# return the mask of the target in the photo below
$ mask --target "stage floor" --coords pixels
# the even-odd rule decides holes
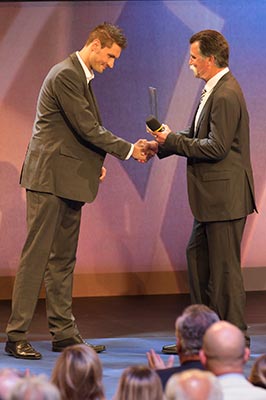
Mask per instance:
[[[152,347],[159,353],[163,344],[174,344],[174,323],[176,318],[189,303],[189,295],[177,295],[126,296],[120,297],[78,298],[73,299],[73,311],[82,336],[94,344],[103,342],[107,347],[107,351],[99,355],[103,364],[106,399],[111,400],[114,394],[118,379],[123,369],[129,365],[142,363],[146,363],[146,352]],[[31,326],[31,331],[28,336],[30,341],[35,342],[33,346],[44,355],[41,361],[31,361],[19,360],[4,354],[4,342],[6,338],[4,331],[10,313],[11,301],[0,301],[0,355],[0,368],[9,366],[21,370],[28,368],[34,373],[45,373],[49,377],[58,354],[51,351],[50,336],[48,332],[45,310],[45,300],[39,300],[34,319]],[[247,298],[246,317],[251,337],[251,357],[245,368],[245,374],[248,375],[251,365],[259,355],[266,352],[266,316],[265,312],[266,292],[247,292]],[[162,355],[165,360],[168,356]],[[178,365],[178,357],[175,364]]]

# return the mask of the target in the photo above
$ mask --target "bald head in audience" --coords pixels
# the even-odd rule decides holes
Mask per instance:
[[[218,379],[211,372],[198,370],[196,369],[192,369],[174,375],[169,379],[167,383],[165,392],[166,400],[223,400],[222,391]]]
[[[244,365],[249,360],[250,350],[245,345],[245,339],[243,333],[234,325],[226,321],[220,321],[213,324],[206,332],[203,339],[203,347],[200,353],[200,358],[203,365],[217,376],[229,373],[238,373],[242,374]]]

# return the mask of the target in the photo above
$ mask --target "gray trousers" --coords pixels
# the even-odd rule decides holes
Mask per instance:
[[[241,242],[246,221],[246,217],[240,219],[228,221],[203,223],[194,220],[193,230],[187,248],[187,256],[189,280],[191,299],[192,303],[205,304],[215,311],[221,319],[226,320],[236,325],[245,333],[247,327],[245,321],[244,313],[246,301],[246,297],[241,270]]]
[[[73,277],[80,226],[81,210],[83,203],[60,198],[52,194],[36,192],[27,190],[27,238],[22,251],[19,268],[15,280],[12,299],[12,310],[6,331],[9,341],[25,340],[35,311],[43,280],[45,285],[46,295],[46,306],[49,329],[54,341],[65,339],[77,335],[78,331],[72,311],[72,295]]]

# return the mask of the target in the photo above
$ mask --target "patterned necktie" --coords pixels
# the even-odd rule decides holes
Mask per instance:
[[[200,99],[200,103],[203,101],[204,97],[207,92],[206,89],[203,89],[201,93]]]
[[[194,121],[194,134],[196,134],[196,129],[198,121],[201,111],[203,107],[202,105],[201,107],[201,104],[207,92],[206,89],[203,89],[201,93],[200,99],[195,116]],[[195,138],[195,135],[194,136]]]

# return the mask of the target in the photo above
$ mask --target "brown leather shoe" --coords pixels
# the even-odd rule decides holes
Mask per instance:
[[[6,342],[5,351],[11,356],[22,359],[38,360],[42,358],[42,355],[33,348],[30,343],[25,340],[20,340],[22,341],[17,341],[13,342],[9,341]]]
[[[105,345],[93,345],[89,343],[86,342],[80,335],[76,335],[76,336],[62,340],[58,341],[54,341],[52,344],[52,351],[57,352],[62,352],[66,347],[77,344],[84,344],[88,346],[93,349],[96,353],[100,353],[106,350],[106,349]]]
[[[165,354],[177,354],[177,348],[176,344],[172,344],[174,345],[166,345],[162,347],[162,352]]]

